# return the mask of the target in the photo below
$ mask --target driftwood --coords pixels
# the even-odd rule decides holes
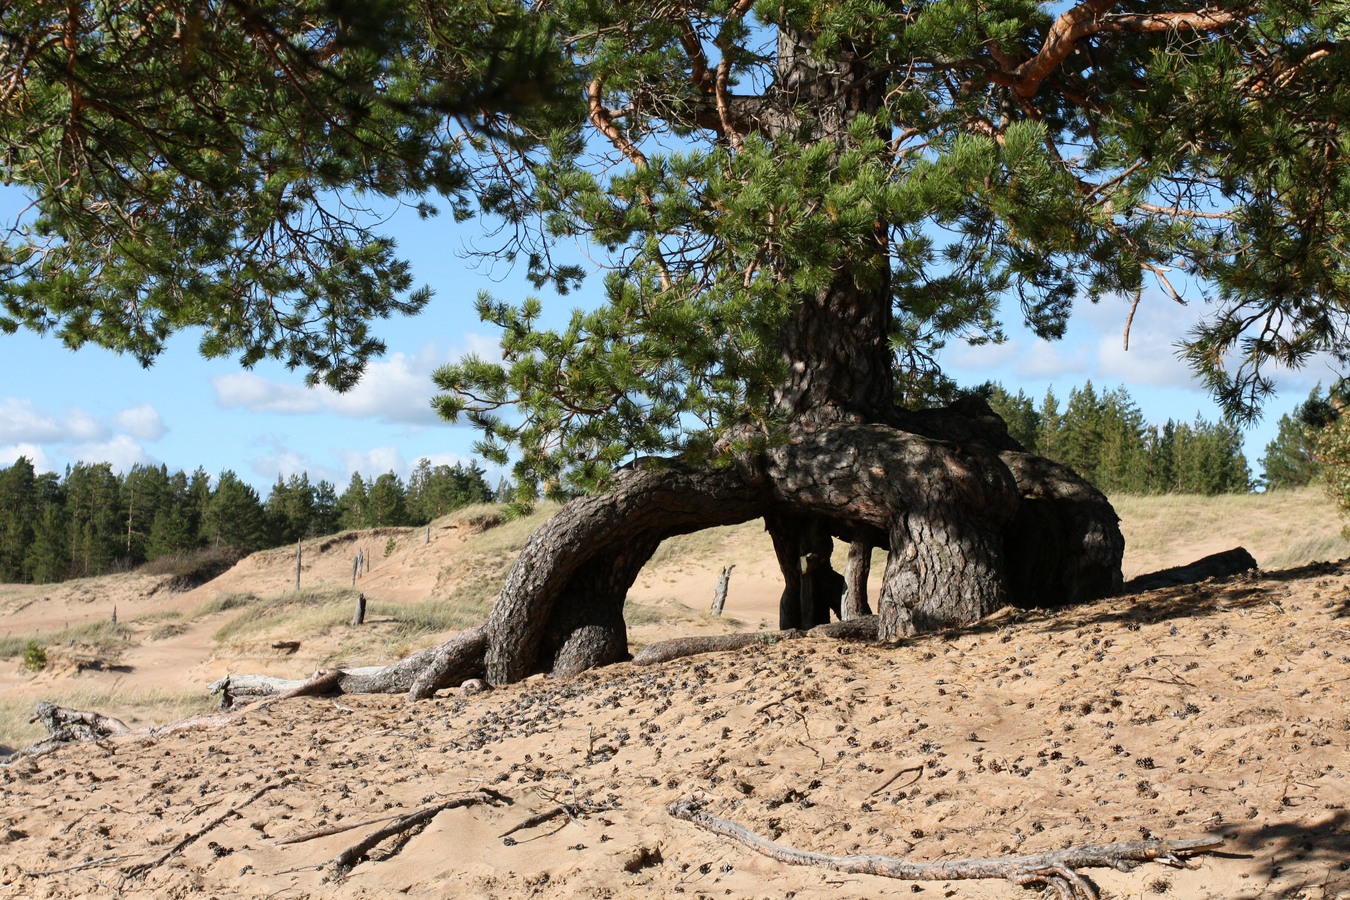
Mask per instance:
[[[323,690],[311,689],[305,693],[407,693],[409,700],[423,699],[432,695],[438,690],[454,686],[483,675],[486,646],[486,629],[480,625],[461,632],[449,641],[386,666],[365,667],[331,671],[331,680],[324,682]],[[228,675],[208,685],[208,692],[222,694],[222,708],[229,709],[254,700],[299,695],[289,692],[310,684],[314,679],[289,679],[256,675]]]
[[[366,855],[383,841],[394,836],[404,836],[405,841],[424,828],[442,811],[484,803],[513,803],[509,798],[489,788],[480,788],[477,794],[457,798],[428,807],[403,817],[367,836],[341,853],[332,862],[333,868],[344,874],[354,868]]]
[[[30,722],[41,722],[48,731],[47,741],[65,743],[88,741],[129,733],[131,729],[121,720],[90,711],[76,710],[57,706],[47,701],[40,701]]]
[[[1123,585],[1124,593],[1138,593],[1155,589],[1193,584],[1211,578],[1224,578],[1258,568],[1257,562],[1245,548],[1237,547],[1207,556],[1186,565],[1170,568],[1136,577]]]
[[[709,653],[734,651],[753,646],[764,646],[809,636],[820,636],[846,640],[877,641],[879,633],[879,619],[875,614],[845,621],[837,621],[805,630],[795,629],[767,632],[743,632],[720,635],[678,638],[655,642],[645,647],[635,655],[632,661],[634,665],[644,666],[662,663],[689,656]]]
[[[775,860],[789,864],[817,866],[845,873],[875,875],[903,880],[934,881],[981,879],[1004,879],[1024,887],[1039,886],[1053,889],[1061,900],[1096,900],[1099,895],[1094,885],[1076,870],[1093,867],[1126,870],[1139,863],[1153,861],[1179,866],[1186,857],[1222,846],[1224,840],[1216,837],[1179,840],[1152,840],[1102,845],[1088,845],[1026,856],[995,858],[976,858],[915,862],[877,855],[837,856],[792,848],[766,839],[733,822],[702,812],[691,797],[670,805],[669,814],[718,835],[726,837]]]

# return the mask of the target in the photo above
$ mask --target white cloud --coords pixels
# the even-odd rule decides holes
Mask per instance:
[[[40,446],[30,443],[19,443],[0,447],[0,466],[7,467],[11,466],[21,457],[27,458],[32,464],[36,472],[41,473],[55,471],[55,467],[51,459]]]
[[[323,405],[337,414],[351,418],[370,419],[387,423],[425,425],[436,424],[438,417],[429,404],[436,389],[431,380],[432,372],[448,361],[434,344],[428,344],[414,356],[394,352],[387,360],[370,364],[359,383],[349,391],[341,394],[326,388],[319,389]]]
[[[69,441],[91,442],[100,440],[106,437],[109,431],[106,425],[85,411],[73,406],[62,418],[63,435],[62,440]]]
[[[244,372],[223,376],[212,377],[211,381],[216,393],[217,405],[226,409],[240,407],[256,412],[291,414],[316,412],[320,407],[317,391],[302,386],[288,385],[270,381],[256,374]]]
[[[119,434],[105,441],[88,442],[74,445],[70,448],[68,455],[74,459],[90,463],[110,463],[113,470],[125,473],[133,466],[139,464],[148,464],[152,461],[138,441],[127,435]]]
[[[253,373],[240,373],[212,378],[218,405],[224,408],[241,408],[256,412],[283,414],[310,414],[328,411],[344,417],[399,425],[428,426],[442,423],[430,404],[437,390],[432,382],[432,373],[443,365],[469,354],[488,360],[500,358],[496,340],[474,333],[466,333],[455,350],[447,351],[437,342],[426,343],[416,354],[394,353],[387,358],[370,364],[358,384],[346,393],[339,393],[323,386],[313,388],[273,381]]]
[[[156,409],[147,403],[123,410],[113,417],[114,424],[125,433],[140,440],[155,441],[163,437],[167,430],[162,418]]]
[[[71,407],[59,417],[38,409],[31,400],[12,397],[0,399],[0,440],[16,443],[50,444],[78,441],[95,441],[106,437],[110,431],[108,425],[79,407]]]
[[[66,431],[55,418],[36,409],[31,401],[12,397],[7,397],[0,401],[0,441],[46,443],[63,439]]]
[[[406,479],[412,467],[396,447],[381,447],[365,451],[342,450],[336,451],[347,469],[347,474],[339,488],[344,487],[352,474],[358,472],[366,479],[371,479],[387,472],[392,471]]]

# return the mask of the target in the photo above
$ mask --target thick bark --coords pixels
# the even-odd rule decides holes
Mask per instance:
[[[1006,603],[1001,534],[1017,509],[1018,491],[1011,474],[994,453],[978,443],[962,446],[909,433],[883,425],[841,425],[798,434],[774,452],[769,474],[776,501],[833,521],[878,528],[888,535],[890,553],[879,607],[882,639],[891,639],[923,629],[970,624]]]
[[[841,620],[848,621],[872,615],[872,611],[867,596],[867,584],[870,574],[873,547],[871,541],[856,539],[850,542],[845,579],[846,587],[840,616]]]
[[[740,523],[763,514],[766,508],[764,487],[752,473],[735,467],[697,469],[672,462],[654,461],[618,473],[610,491],[572,501],[533,535],[513,568],[488,621],[487,677],[493,684],[519,680],[536,671],[555,668],[568,673],[627,657],[626,636],[622,618],[622,600],[641,567],[664,538],[719,525]]]
[[[1243,547],[1236,547],[1229,550],[1209,555],[1186,565],[1170,568],[1139,576],[1126,583],[1121,590],[1131,593],[1135,593],[1196,583],[1211,578],[1225,578],[1259,568],[1256,559]]]
[[[1010,603],[1025,607],[1050,607],[1087,601],[1118,593],[1122,584],[1121,566],[1124,544],[1117,517],[1107,498],[1065,465],[1019,451],[1005,451],[999,455],[1016,479],[1022,502],[1004,535]]]
[[[844,587],[843,580],[830,566],[833,542],[827,523],[820,518],[774,514],[766,517],[766,527],[771,536],[785,585],[780,601],[779,628],[783,630],[808,628],[828,623],[831,610],[841,619],[841,599]]]

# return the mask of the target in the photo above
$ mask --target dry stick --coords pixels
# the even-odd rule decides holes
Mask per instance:
[[[372,819],[335,825],[295,835],[275,841],[276,846],[296,844],[330,836],[370,825],[378,824],[400,818],[397,814]]]
[[[331,865],[340,872],[345,872],[355,867],[366,854],[384,840],[427,824],[437,815],[444,810],[474,805],[481,803],[510,802],[509,798],[491,789],[480,788],[478,794],[454,799],[421,810],[399,819],[390,825],[378,830],[347,849],[334,859]]]
[[[26,877],[35,878],[50,877],[108,865],[128,859],[144,855],[140,853],[135,853],[94,859],[78,864],[59,869],[33,872],[27,872],[23,873]]]
[[[241,803],[214,819],[203,828],[185,837],[158,858],[150,862],[131,867],[125,870],[125,875],[130,878],[140,877],[152,869],[160,865],[207,833],[238,814],[240,810],[249,805],[270,791],[295,783],[296,779],[287,777],[279,781],[265,785],[256,791]]]
[[[533,827],[561,816],[572,816],[572,812],[565,806],[559,806],[553,809],[530,817],[498,836],[504,839],[517,832]]]
[[[901,786],[902,788],[914,783],[923,775],[924,769],[924,765],[919,765],[901,769],[884,782],[874,789],[868,795],[869,797],[874,796],[892,785],[898,779],[903,775],[912,772],[917,773],[914,779]]]
[[[730,838],[768,857],[788,864],[817,866],[852,874],[868,874],[905,880],[1006,879],[1022,886],[1041,885],[1054,889],[1062,900],[1096,900],[1098,893],[1090,882],[1074,870],[1091,867],[1109,867],[1124,870],[1132,863],[1154,861],[1180,866],[1184,857],[1223,845],[1223,838],[1204,838],[1181,840],[1157,840],[1074,847],[1040,854],[1014,857],[947,860],[923,863],[875,855],[838,856],[801,850],[774,843],[733,822],[701,811],[692,797],[671,804],[670,814],[721,836]]]

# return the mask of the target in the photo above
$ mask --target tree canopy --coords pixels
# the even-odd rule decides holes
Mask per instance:
[[[428,299],[368,208],[386,198],[467,215],[475,207],[505,218],[502,253],[522,253],[535,280],[569,287],[579,273],[549,255],[552,241],[579,238],[610,252],[605,304],[556,329],[540,328],[538,302],[481,300],[480,315],[501,327],[504,363],[471,360],[440,373],[441,411],[479,424],[491,459],[518,458],[518,482],[559,493],[590,484],[634,453],[707,452],[734,426],[762,436],[808,406],[914,403],[943,385],[934,354],[947,339],[998,340],[1005,317],[1018,314],[1044,337],[1061,336],[1076,301],[1201,297],[1211,305],[1183,351],[1229,412],[1251,417],[1271,388],[1268,367],[1346,351],[1346,110],[1350,5],[1341,0],[1262,3],[1086,0],[1073,6],[1012,0],[666,3],[654,9],[558,0],[533,13],[508,0],[347,3],[339,0],[79,3],[7,3],[0,23],[0,130],[6,179],[29,192],[34,206],[0,248],[0,327],[55,330],[73,347],[90,340],[152,360],[172,330],[200,326],[204,353],[278,358],[340,388],[351,384],[380,343],[367,329],[373,318],[419,311]],[[893,376],[893,387],[844,403],[800,371],[831,368],[830,354],[790,347],[804,297],[842,287],[883,294],[887,308],[840,326],[861,344],[851,364]]]
[[[488,461],[513,462],[517,501],[581,495],[608,481],[614,490],[577,499],[530,539],[482,630],[454,646],[497,682],[545,669],[564,675],[627,656],[623,601],[644,561],[671,535],[763,516],[784,578],[780,628],[824,623],[842,588],[826,552],[832,538],[889,550],[878,609],[880,638],[971,623],[1004,605],[1084,601],[1120,589],[1123,540],[1108,500],[1072,470],[1020,448],[983,402],[923,409],[952,390],[936,355],[947,340],[995,341],[1013,316],[1047,339],[1061,337],[1077,303],[1119,301],[1126,338],[1142,304],[1204,301],[1200,320],[1180,348],[1231,417],[1252,418],[1271,389],[1270,366],[1350,357],[1350,175],[1345,110],[1350,108],[1350,0],[1087,0],[1071,5],[1013,0],[722,0],[631,5],[582,0],[375,3],[209,0],[205,4],[31,0],[5,6],[0,95],[7,176],[35,196],[34,214],[9,231],[0,254],[0,327],[56,328],[72,346],[93,339],[150,360],[174,328],[202,327],[204,352],[279,358],[341,389],[378,348],[368,324],[427,302],[366,206],[391,200],[495,216],[496,252],[522,262],[536,285],[570,290],[583,273],[552,250],[573,241],[607,267],[602,303],[547,328],[537,298],[479,299],[478,313],[501,330],[500,360],[468,358],[437,373],[439,411],[477,425]],[[1063,458],[1072,458],[1089,398],[1064,410]],[[417,694],[462,669],[441,661],[419,674]],[[1136,423],[1125,415],[1112,425],[1117,452]],[[366,507],[396,485],[360,484]]]
[[[541,126],[564,94],[555,48],[537,20],[509,0],[409,3],[380,0],[138,0],[73,3],[21,0],[0,9],[0,143],[5,183],[25,190],[32,202],[0,243],[0,330],[52,330],[73,348],[91,342],[131,354],[148,365],[174,330],[200,327],[203,354],[237,355],[246,366],[270,356],[340,389],[354,384],[367,360],[385,349],[368,328],[373,319],[421,311],[429,299],[378,224],[391,202],[411,203],[426,217],[447,201],[455,215],[467,215],[474,198],[492,207],[492,177],[476,178],[463,160],[493,141],[514,147],[517,121]]]

